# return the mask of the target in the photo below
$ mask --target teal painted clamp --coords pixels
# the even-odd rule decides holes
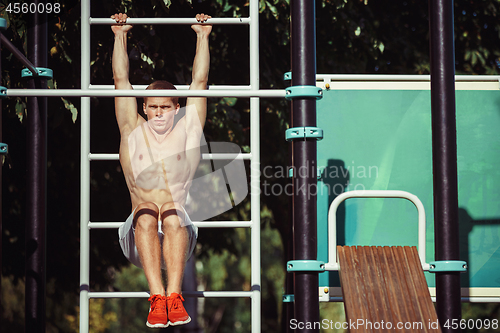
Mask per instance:
[[[286,141],[288,141],[298,139],[315,139],[319,141],[319,140],[323,139],[323,131],[321,128],[315,127],[296,127],[288,129],[287,129],[285,133],[285,137]]]
[[[294,301],[294,295],[292,294],[284,294],[282,298],[282,302],[287,303],[293,303]]]
[[[319,167],[317,167],[317,178],[318,180],[322,178],[322,172],[323,170]],[[288,176],[289,178],[293,178],[294,176],[294,169],[293,167],[288,170]]]
[[[8,152],[8,145],[5,143],[0,143],[0,154],[7,154]]]
[[[430,262],[430,265],[429,272],[435,273],[442,272],[466,272],[467,270],[467,263],[464,261],[450,260],[448,261],[436,261]]]
[[[284,75],[284,81],[288,81],[292,79],[292,72],[286,72]]]
[[[325,271],[325,264],[323,261],[313,260],[293,260],[287,262],[287,271],[290,272],[321,272]]]
[[[0,30],[5,30],[7,27],[7,23],[6,19],[2,18],[0,18]]]
[[[0,98],[6,98],[7,96],[7,88],[3,86],[0,86]]]
[[[322,88],[314,86],[311,86],[306,85],[302,86],[293,86],[285,88],[286,92],[285,98],[288,100],[298,98],[312,98],[321,99],[323,95],[322,94]]]
[[[26,78],[37,77],[53,79],[53,72],[51,69],[39,67],[36,67],[37,71],[38,71],[38,75],[34,75],[30,70],[26,68],[22,70],[21,74],[22,78]]]

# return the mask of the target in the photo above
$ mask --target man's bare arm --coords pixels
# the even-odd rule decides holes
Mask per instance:
[[[118,24],[111,27],[112,30],[115,36],[114,41],[114,46],[112,58],[112,66],[115,89],[133,89],[129,81],[129,61],[127,51],[127,32],[133,27],[130,25],[126,25],[127,14],[116,14],[110,17],[115,19]],[[133,97],[115,97],[115,111],[118,124],[121,134],[124,130],[131,131],[136,127],[140,118],[137,111],[136,99]]]
[[[193,64],[192,77],[192,82],[190,86],[190,90],[205,90],[207,86],[210,62],[209,41],[209,37],[212,27],[210,24],[196,24],[191,27],[197,33],[196,52]],[[206,116],[207,102],[206,98],[200,97],[189,97],[186,104],[187,106],[187,125],[189,129],[200,125],[202,130],[205,124]],[[199,14],[195,17],[200,23],[204,23],[212,17],[203,14]],[[195,107],[196,113],[191,112]],[[192,116],[197,115],[198,119]]]
[[[189,160],[190,170],[189,180],[185,186],[186,193],[188,191],[200,160],[200,143],[206,144],[203,136],[203,129],[205,124],[207,109],[207,99],[202,97],[188,97],[186,105],[186,131],[187,135],[186,150],[187,159]],[[193,64],[192,78],[192,82],[190,86],[190,90],[205,90],[207,86],[210,61],[209,46],[209,41],[208,41],[212,26],[208,24],[198,24],[191,26],[197,35],[196,52]],[[203,14],[199,14],[195,17],[200,23],[204,23],[212,17]]]

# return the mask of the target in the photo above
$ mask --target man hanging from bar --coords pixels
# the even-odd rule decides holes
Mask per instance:
[[[194,250],[197,236],[197,229],[192,223],[185,210],[186,198],[195,172],[200,160],[200,141],[204,141],[203,136],[207,105],[206,98],[195,97],[187,97],[185,115],[174,126],[174,116],[179,113],[180,107],[177,98],[163,97],[145,97],[143,105],[146,121],[138,112],[135,97],[115,97],[116,117],[121,136],[120,149],[120,161],[131,197],[132,212],[128,219],[119,229],[120,245],[126,257],[137,266],[143,268],[150,288],[150,311],[146,323],[148,327],[159,328],[189,323],[191,320],[183,305],[184,300],[181,294],[182,279],[186,262]],[[111,17],[118,23],[111,28],[115,36],[112,63],[115,89],[133,89],[129,80],[129,61],[127,53],[127,33],[133,26],[126,24],[127,14],[116,14]],[[212,26],[204,23],[212,17],[199,13],[195,19],[200,23],[190,26],[197,34],[196,52],[193,64],[191,90],[206,90],[209,70],[209,45],[208,40]],[[165,81],[156,81],[146,89],[176,89],[173,85]],[[167,283],[165,288],[162,279],[162,268],[167,270]]]

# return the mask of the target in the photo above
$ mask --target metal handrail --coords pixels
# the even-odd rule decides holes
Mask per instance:
[[[132,25],[184,25],[201,24],[194,18],[179,18],[157,17],[152,18],[127,18],[126,23]],[[221,24],[234,25],[249,25],[252,20],[248,17],[244,17],[240,18],[211,18],[204,23],[203,24],[217,25]],[[116,24],[116,20],[109,18],[94,18],[90,17],[89,20],[89,25],[112,25]]]
[[[325,264],[325,270],[330,271],[338,270],[339,268],[337,257],[336,218],[336,213],[339,206],[342,202],[349,198],[401,198],[409,200],[416,206],[418,213],[418,251],[423,270],[429,270],[430,266],[426,261],[426,254],[425,231],[426,225],[425,210],[423,205],[419,198],[413,194],[405,191],[393,190],[362,190],[358,191],[353,191],[345,192],[336,197],[330,205],[328,213],[328,263]]]
[[[284,98],[286,94],[285,89],[274,89],[254,90],[246,89],[238,90],[234,89],[222,90],[131,90],[117,90],[105,89],[101,90],[89,89],[86,90],[82,89],[6,89],[6,96],[27,97],[41,96],[44,97],[162,97],[160,96],[169,97],[238,97],[249,98],[253,97],[268,98]]]

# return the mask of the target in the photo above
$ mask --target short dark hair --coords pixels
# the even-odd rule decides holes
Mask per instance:
[[[148,90],[165,90],[169,89],[176,90],[176,87],[171,83],[167,81],[161,80],[152,83],[145,89]],[[171,97],[172,100],[174,104],[178,104],[178,97]],[[146,105],[147,101],[147,97],[144,97],[144,102]]]

